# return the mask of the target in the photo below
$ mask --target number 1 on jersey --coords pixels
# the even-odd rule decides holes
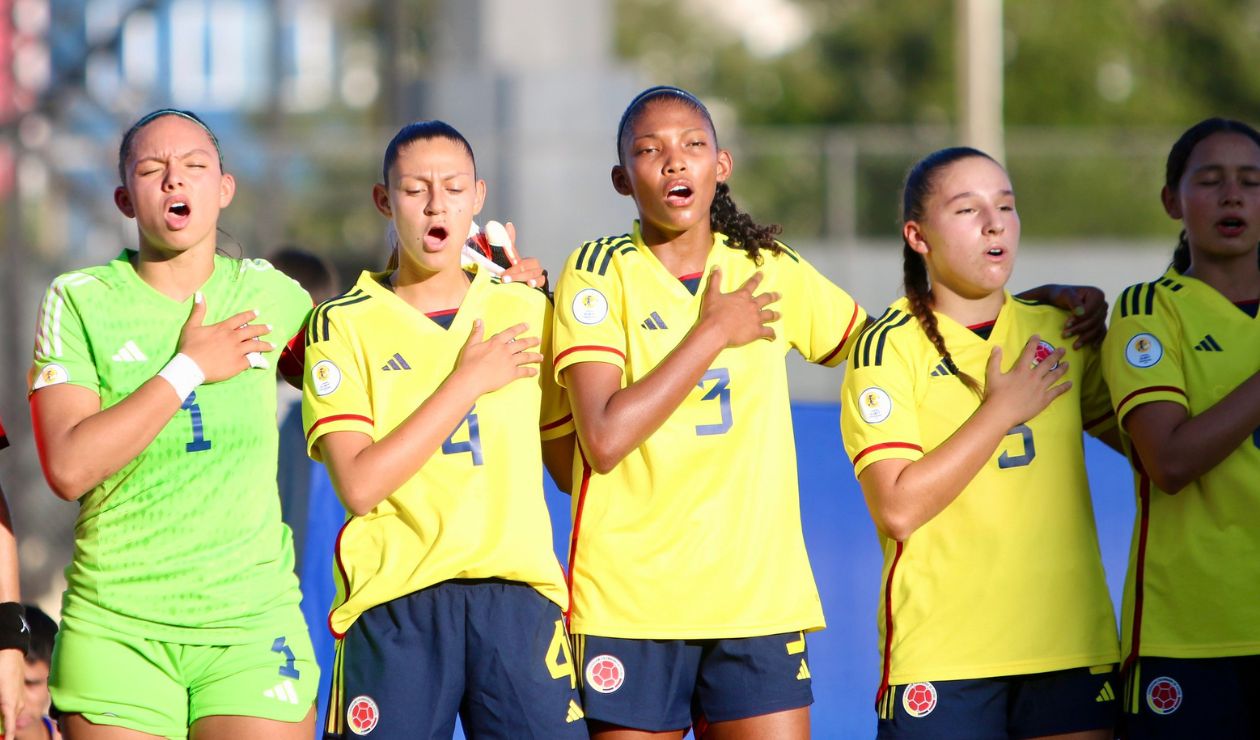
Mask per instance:
[[[482,452],[479,431],[478,419],[474,406],[451,434],[444,441],[441,449],[444,454],[457,454],[466,452],[471,454],[474,467],[483,464]],[[466,424],[468,431],[467,441],[455,442],[454,437]]]
[[[203,424],[201,410],[196,401],[196,392],[191,392],[181,405],[181,409],[189,412],[192,425],[193,440],[186,444],[186,452],[197,452],[211,449],[212,443],[204,438]]]

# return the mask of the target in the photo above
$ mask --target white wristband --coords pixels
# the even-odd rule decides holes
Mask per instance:
[[[196,388],[205,381],[205,374],[193,359],[182,353],[178,353],[159,371],[158,375],[171,384],[181,401],[185,400]]]

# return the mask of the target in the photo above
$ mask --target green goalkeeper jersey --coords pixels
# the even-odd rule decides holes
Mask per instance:
[[[281,348],[300,330],[311,307],[310,297],[297,283],[260,260],[238,260],[216,255],[213,273],[201,289],[207,304],[207,325],[254,308],[273,331],[265,338],[277,348],[266,354],[271,369],[249,369],[228,380],[200,385],[141,454],[80,498],[73,560],[68,570],[62,617],[80,628],[95,626],[157,640],[189,644],[236,644],[267,637],[299,598],[290,532],[281,520],[277,489],[277,442],[275,368]],[[174,356],[193,301],[176,302],[146,284],[131,265],[136,253],[128,250],[106,265],[62,274],[51,283],[39,312],[30,391],[65,382],[86,388],[100,395],[102,410],[118,403],[151,378]]]

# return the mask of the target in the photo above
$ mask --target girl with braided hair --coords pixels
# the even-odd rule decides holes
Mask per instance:
[[[626,738],[661,732],[679,739],[694,721],[714,737],[808,737],[812,695],[804,632],[823,627],[823,615],[801,532],[785,355],[793,347],[813,362],[833,366],[843,361],[867,314],[793,250],[774,239],[779,227],[759,225],[735,207],[725,182],[732,170],[731,155],[719,147],[709,113],[697,98],[677,88],[659,87],[640,93],[623,114],[617,136],[618,162],[611,173],[615,190],[634,199],[639,215],[630,234],[588,241],[570,257],[557,284],[554,347],[558,381],[568,389],[580,446],[574,469],[574,519],[569,562],[571,617],[584,702],[593,736]]]
[[[1065,311],[1009,295],[1005,289],[1019,247],[1020,227],[1013,189],[1004,168],[979,150],[960,147],[933,152],[910,170],[903,193],[904,297],[857,338],[842,391],[842,431],[885,553],[879,621],[883,669],[877,701],[880,738],[993,737],[1110,737],[1117,710],[1115,665],[1118,653],[1114,615],[1103,572],[1083,456],[1082,430],[1117,446],[1116,427],[1095,347],[1056,347],[1045,339],[1062,326]]]

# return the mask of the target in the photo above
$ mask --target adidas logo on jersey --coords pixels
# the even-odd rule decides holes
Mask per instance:
[[[948,376],[956,374],[943,362],[938,364],[934,370],[929,375],[933,377]]]
[[[576,701],[571,699],[569,703],[566,719],[566,723],[571,723],[576,722],[584,718],[584,713],[581,707],[577,703]]]
[[[1103,686],[1096,698],[1096,703],[1112,701],[1116,698],[1115,693],[1111,686],[1109,681],[1105,681]]]
[[[657,330],[666,329],[667,327],[664,321],[656,312],[652,312],[647,319],[646,319],[641,323],[641,327],[650,330]]]
[[[399,353],[396,353],[386,364],[381,367],[383,371],[409,370],[412,368]]]
[[[129,340],[112,356],[112,360],[118,362],[141,362],[149,359],[140,349],[133,340]]]
[[[286,679],[272,688],[263,691],[263,697],[276,699],[282,702],[295,705],[299,703],[299,698],[295,688],[291,681]]]
[[[1215,339],[1209,334],[1193,347],[1196,351],[1217,352],[1223,351],[1223,349]]]

